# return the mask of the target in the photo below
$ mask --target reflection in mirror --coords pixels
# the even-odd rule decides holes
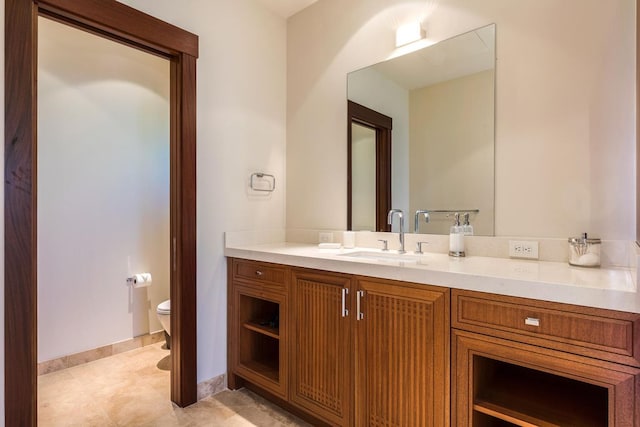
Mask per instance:
[[[347,226],[349,230],[364,230],[391,231],[387,222],[387,214],[391,207],[391,137],[393,122],[391,118],[361,105],[348,101],[348,108],[348,199]]]
[[[376,198],[390,197],[393,208],[403,209],[410,217],[418,210],[480,211],[471,215],[471,222],[477,235],[494,235],[494,104],[495,82],[495,25],[490,25],[455,37],[405,55],[348,74],[348,100],[390,117],[393,121],[390,159],[392,171],[390,194],[382,194],[376,189]],[[430,223],[421,220],[418,233],[447,234],[453,218],[445,213],[430,214]],[[363,218],[362,222],[349,218],[350,230],[375,230],[365,214],[360,212],[357,218]],[[358,190],[353,185],[352,204],[366,198],[370,201],[370,196],[354,194]],[[354,134],[350,133],[349,147],[355,158],[361,150],[354,150]],[[358,188],[371,189],[372,185],[360,182]],[[349,211],[355,213],[355,205],[350,205]],[[360,160],[353,158],[351,166]],[[363,203],[357,209],[365,208]]]
[[[356,123],[352,123],[352,140],[351,144],[352,150],[352,189],[353,193],[352,198],[352,229],[357,230],[375,230],[376,196],[376,134],[375,129]]]

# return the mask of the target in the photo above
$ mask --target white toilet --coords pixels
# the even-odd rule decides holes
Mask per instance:
[[[170,300],[166,300],[161,303],[157,306],[157,316],[164,329],[167,348],[170,348]]]

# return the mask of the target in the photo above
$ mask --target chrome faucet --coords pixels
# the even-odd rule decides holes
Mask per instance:
[[[391,209],[388,214],[388,225],[392,225],[394,216],[396,213],[400,221],[399,226],[399,232],[400,248],[398,251],[399,254],[405,253],[405,249],[404,245],[405,241],[404,236],[404,215],[402,210],[398,209]]]
[[[414,233],[418,233],[419,231],[419,218],[421,214],[424,215],[425,220],[426,224],[430,222],[430,215],[428,210],[418,210],[415,212],[414,225]]]

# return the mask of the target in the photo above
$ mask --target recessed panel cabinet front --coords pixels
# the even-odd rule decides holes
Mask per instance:
[[[356,365],[355,370],[355,426],[449,426],[449,319],[450,295],[447,289],[379,279],[358,278],[355,294]]]
[[[308,270],[294,269],[292,273],[291,292],[291,368],[290,401],[334,425],[345,426],[350,425],[351,378],[352,374],[351,363],[349,293],[351,289],[351,277],[346,275],[333,274]]]

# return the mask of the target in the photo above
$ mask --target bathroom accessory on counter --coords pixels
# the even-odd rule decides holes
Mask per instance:
[[[342,243],[344,248],[350,249],[355,247],[355,232],[351,231],[344,231],[343,234],[343,243]]]
[[[600,267],[600,251],[601,239],[597,238],[588,238],[587,233],[583,233],[581,237],[568,239],[569,245],[569,264],[573,266],[590,267]]]
[[[250,182],[250,186],[251,190],[255,191],[264,192],[273,192],[275,189],[275,176],[273,175],[259,172],[251,173]]]
[[[151,273],[146,272],[142,273],[135,274],[127,279],[127,284],[135,288],[147,287],[151,285],[152,279]]]
[[[454,216],[454,224],[450,227],[449,244],[449,255],[455,257],[465,257],[464,244],[464,235],[463,228],[460,224],[460,213],[455,211]]]
[[[472,235],[474,234],[473,230],[473,226],[470,224],[469,217],[470,216],[469,212],[465,212],[467,213],[464,213],[464,217],[463,232],[464,235]]]
[[[383,246],[382,251],[388,251],[388,241],[385,239],[378,239],[379,242],[383,243]]]

